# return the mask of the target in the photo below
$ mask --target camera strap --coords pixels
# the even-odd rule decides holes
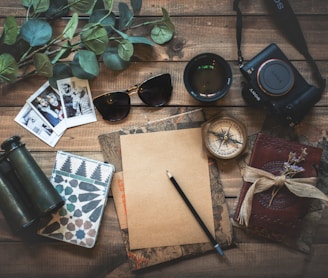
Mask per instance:
[[[289,3],[287,0],[264,0],[267,7],[271,12],[276,24],[280,30],[285,36],[288,40],[306,59],[312,68],[313,70],[314,76],[318,83],[320,91],[323,92],[325,88],[326,82],[323,78],[320,72],[316,63],[312,57],[308,50],[307,44],[300,26],[298,20]],[[233,7],[237,14],[236,31],[236,36],[238,51],[238,64],[242,68],[244,59],[243,58],[241,49],[242,31],[242,14],[239,5],[240,0],[234,0]]]

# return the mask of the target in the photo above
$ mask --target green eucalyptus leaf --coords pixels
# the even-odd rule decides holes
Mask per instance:
[[[18,66],[13,56],[7,53],[2,53],[4,54],[0,54],[0,81],[5,82],[11,83],[16,81],[17,80],[18,72],[19,71]]]
[[[156,45],[153,42],[148,39],[144,37],[135,36],[131,36],[127,39],[133,44],[146,44],[152,46]]]
[[[50,5],[48,9],[44,14],[47,19],[51,20],[60,18],[68,15],[69,13],[68,0],[50,0]]]
[[[141,10],[142,4],[142,0],[131,0],[130,3],[131,1],[131,5],[133,9],[134,14],[135,13],[137,13]]]
[[[16,41],[17,37],[19,33],[19,30],[16,19],[12,16],[7,16],[4,22],[4,29],[3,33],[0,39],[4,41],[2,42],[8,45],[13,45]]]
[[[133,15],[129,7],[126,3],[120,2],[119,5],[119,15],[120,13],[119,22],[119,29],[122,30],[127,28],[131,26],[133,18]]]
[[[113,32],[113,28],[111,28],[115,26],[115,23],[116,19],[113,13],[109,13],[109,11],[108,10],[100,9],[99,10],[95,10],[90,16],[89,21],[89,23],[99,23],[101,26],[105,28],[108,34],[110,34]]]
[[[156,25],[151,31],[151,38],[158,44],[163,44],[171,40],[173,36],[174,32],[172,32],[172,30],[165,25]]]
[[[114,29],[116,33],[120,35],[123,39],[129,39],[129,36],[123,32],[119,31],[121,30],[115,29]]]
[[[37,53],[33,55],[33,62],[35,66],[37,74],[48,77],[52,77],[53,73],[53,66],[49,59],[47,55],[43,53]]]
[[[102,54],[105,50],[108,44],[108,37],[106,29],[99,25],[96,25],[92,23],[87,23],[81,32],[81,40],[87,49],[91,50],[92,51],[97,55],[98,55]]]
[[[107,8],[107,9],[109,12],[110,14],[112,12],[114,3],[114,0],[104,0],[105,4],[106,2]]]
[[[120,57],[118,54],[118,46],[116,45],[111,45],[113,46],[108,46],[106,50],[103,55],[103,60],[105,65],[109,68],[116,71],[120,71],[126,69],[130,64],[131,63],[120,58]]]
[[[129,61],[132,56],[134,52],[134,48],[132,43],[128,40],[121,40],[118,46],[118,54],[122,60],[123,59],[125,61]]]
[[[21,35],[23,39],[29,43],[32,47],[37,46],[43,45],[49,42],[52,36],[52,29],[49,23],[44,20],[34,18],[30,20],[29,20],[22,25],[21,30]]]
[[[63,37],[67,39],[71,39],[73,38],[77,28],[78,24],[78,14],[74,12],[71,18],[67,24],[63,32]]]
[[[94,6],[93,5],[93,9],[92,12],[93,12],[100,9],[105,9],[105,7],[104,0],[96,0],[96,2]]]
[[[170,18],[168,13],[165,8],[162,8],[162,12],[164,21],[164,23],[173,34],[175,31],[175,27]]]
[[[34,11],[34,13],[39,14],[47,11],[50,5],[50,0],[32,0],[32,4]]]
[[[57,80],[68,78],[73,76],[73,74],[70,66],[66,64],[62,63],[58,63],[53,66],[53,75],[50,79],[49,77],[49,82],[52,87],[56,89],[58,88],[57,85]]]
[[[97,0],[68,0],[68,3],[70,7],[73,11],[75,11],[79,13],[87,13],[92,10],[93,6],[96,4]]]
[[[72,62],[71,61],[71,66],[73,75],[79,78],[84,79],[91,79],[98,76],[99,72],[99,65],[96,56],[93,51],[85,50],[79,50],[75,55]]]

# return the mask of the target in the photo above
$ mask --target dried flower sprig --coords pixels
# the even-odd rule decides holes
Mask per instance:
[[[303,167],[296,165],[305,160],[307,153],[308,155],[307,150],[306,148],[302,148],[301,153],[298,157],[295,152],[290,152],[289,154],[288,161],[283,163],[283,170],[281,171],[281,175],[283,175],[287,178],[292,178],[297,174],[304,171]],[[273,200],[279,191],[281,187],[279,186],[275,186],[272,191],[272,194],[269,205],[270,207],[273,201]]]
[[[305,160],[307,153],[307,149],[305,148],[303,148],[300,155],[297,157],[296,153],[292,152],[289,153],[288,161],[283,163],[285,164],[282,166],[284,167],[281,173],[281,174],[291,178],[295,176],[296,174],[301,172],[304,171],[304,168],[297,165],[298,164],[303,161]]]

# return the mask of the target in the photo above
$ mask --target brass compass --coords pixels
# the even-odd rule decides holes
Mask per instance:
[[[202,125],[202,136],[204,144],[209,154],[216,158],[228,160],[234,158],[238,156],[245,150],[247,143],[247,132],[245,127],[240,121],[235,118],[231,116],[225,115],[219,115],[210,120],[206,122]]]

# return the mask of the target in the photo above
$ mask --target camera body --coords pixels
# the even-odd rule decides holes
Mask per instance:
[[[263,106],[289,126],[293,126],[300,122],[304,116],[311,108],[314,104],[320,100],[322,92],[317,88],[307,83],[294,66],[290,63],[288,59],[276,44],[272,43],[244,65],[240,69],[247,82],[243,83],[242,95],[246,102],[251,105],[257,107]]]

